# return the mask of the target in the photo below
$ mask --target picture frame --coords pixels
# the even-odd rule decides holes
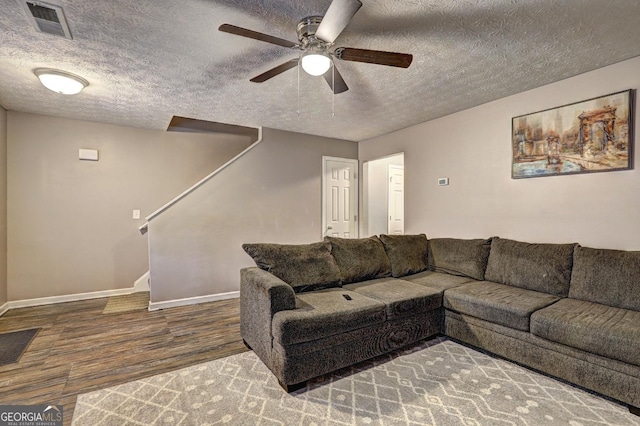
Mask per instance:
[[[633,169],[634,115],[634,89],[614,93],[569,104],[512,118],[512,179],[625,170]]]

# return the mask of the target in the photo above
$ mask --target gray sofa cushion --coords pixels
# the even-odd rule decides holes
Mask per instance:
[[[423,271],[427,269],[427,238],[425,234],[413,235],[389,235],[381,234],[379,238],[383,244],[387,255],[391,264],[391,272],[393,277],[401,277]]]
[[[272,328],[273,337],[281,345],[287,345],[311,341],[384,322],[386,318],[385,304],[352,291],[341,289],[329,289],[318,291],[303,293],[296,296],[296,309],[277,312],[273,317]],[[344,299],[343,293],[349,295],[351,300]]]
[[[243,244],[243,248],[254,260],[258,267],[271,273],[290,285],[297,292],[310,291],[324,288],[339,287],[341,284],[340,271],[334,259],[331,255],[331,245],[327,242],[319,242],[314,244],[298,245],[268,244],[257,243],[251,244]]]
[[[447,289],[457,287],[474,281],[473,279],[466,277],[430,271],[425,271],[423,272],[403,277],[403,280],[429,287],[438,291],[441,293]]]
[[[624,251],[604,249],[596,249],[578,246],[575,250],[569,297],[603,304],[615,307],[640,311],[640,251]]]
[[[467,239],[445,238],[434,238],[429,240],[428,245],[428,263],[429,269],[433,271],[468,277],[478,280],[483,280],[491,246],[491,239]]]
[[[391,265],[388,257],[385,252],[384,247],[378,237],[372,236],[373,237],[358,239],[351,239],[332,237],[325,237],[325,241],[329,241],[332,246],[332,254],[339,268],[343,284],[378,278],[386,277],[391,275]]]
[[[536,312],[531,317],[531,332],[540,337],[595,354],[640,366],[640,312],[613,307],[587,301],[572,299],[564,299],[552,305]]]
[[[439,291],[417,284],[394,278],[381,278],[383,279],[370,280],[352,284],[345,285],[344,288],[382,302],[386,305],[387,320],[421,313],[440,308],[442,298]]]
[[[485,275],[486,280],[565,297],[568,295],[575,244],[533,244],[494,237],[491,246],[491,250]]]
[[[559,300],[559,298],[545,293],[537,292],[488,281],[479,281],[446,290],[444,294],[443,303],[446,308],[464,314],[502,325],[529,332],[529,325],[530,315],[537,310],[547,306]]]

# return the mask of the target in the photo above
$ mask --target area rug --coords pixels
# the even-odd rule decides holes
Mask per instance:
[[[0,334],[0,366],[6,365],[18,362],[40,329],[39,327],[31,329],[9,332]]]
[[[150,297],[150,292],[136,292],[130,294],[110,297],[102,313],[105,314],[129,312],[148,308]]]
[[[501,359],[495,358],[444,338],[438,338],[309,382],[306,388],[286,395],[275,378],[252,351],[78,396],[72,424],[76,426],[87,425],[341,425],[496,425],[640,425],[640,418],[629,413],[626,407]]]

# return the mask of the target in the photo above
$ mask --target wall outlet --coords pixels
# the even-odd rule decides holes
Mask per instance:
[[[445,177],[443,178],[438,178],[437,182],[439,186],[445,186],[449,185],[449,178]]]
[[[133,219],[140,219],[140,210],[133,210],[133,214],[132,215]]]

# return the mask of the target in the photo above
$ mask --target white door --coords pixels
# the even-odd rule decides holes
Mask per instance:
[[[397,165],[389,165],[388,173],[389,177],[388,184],[388,214],[389,218],[388,227],[388,232],[390,235],[395,234],[404,234],[404,167]]]
[[[357,176],[358,164],[357,160],[328,157],[324,156],[323,161],[323,229],[322,236],[332,236],[344,238],[357,238],[358,234],[357,218]]]

